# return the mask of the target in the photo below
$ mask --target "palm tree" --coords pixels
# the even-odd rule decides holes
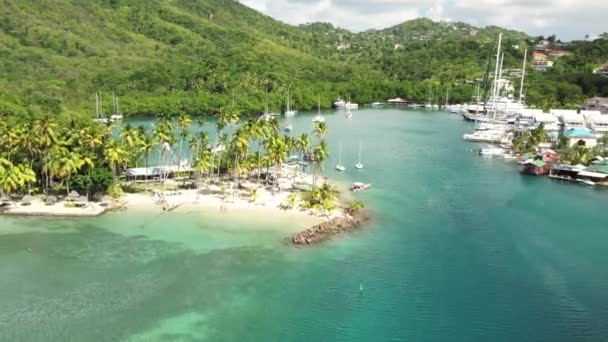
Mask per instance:
[[[38,139],[40,145],[40,149],[44,157],[42,158],[47,158],[49,149],[58,142],[57,133],[57,125],[52,119],[49,114],[44,114],[41,118],[37,119],[34,123],[34,131]],[[50,176],[47,169],[45,173],[45,188],[45,193],[50,183]]]
[[[143,154],[144,158],[146,173],[146,177],[148,177],[149,163],[149,158],[150,154],[154,149],[157,143],[152,134],[148,134],[144,133],[139,142],[139,151]],[[148,192],[148,183],[146,179],[145,186],[145,191]]]
[[[0,157],[0,195],[4,197],[4,194],[15,192],[23,188],[28,184],[36,182],[36,175],[34,171],[25,164],[14,165],[13,163],[6,159]]]
[[[321,140],[318,146],[315,147],[313,151],[312,159],[315,165],[313,176],[313,186],[316,186],[317,176],[318,173],[323,171],[322,167],[323,163],[329,156],[329,152],[328,146],[326,140]]]
[[[325,122],[319,122],[315,124],[314,132],[317,137],[317,138],[319,141],[323,139],[327,132],[327,126]]]
[[[106,160],[110,166],[110,167],[114,176],[115,183],[117,180],[117,170],[118,166],[123,164],[127,157],[127,152],[123,148],[119,142],[119,141],[112,139],[105,147],[104,152]]]
[[[233,136],[233,138],[230,145],[234,155],[235,163],[235,179],[237,183],[237,188],[238,186],[240,173],[239,170],[239,163],[241,159],[245,157],[248,153],[249,147],[249,137],[244,129],[238,129]]]
[[[200,185],[202,174],[208,172],[212,167],[212,162],[211,164],[212,156],[210,150],[206,148],[201,148],[203,149],[199,149],[194,160],[193,165],[194,170],[197,171],[197,190],[200,190]]]
[[[224,146],[224,149],[220,149],[217,153],[219,155],[218,159],[217,170],[218,168],[217,177],[217,181],[219,182],[220,181],[220,177],[221,167],[222,156],[225,152],[226,147],[228,144],[228,137],[225,133],[219,137],[218,144],[218,146]]]
[[[177,120],[177,124],[180,130],[179,134],[180,136],[180,142],[178,154],[178,171],[179,173],[182,158],[182,154],[183,144],[186,138],[188,137],[189,133],[189,129],[192,123],[192,119],[188,115],[184,114],[179,116]]]
[[[303,133],[298,137],[297,144],[297,148],[300,153],[300,159],[303,159],[304,156],[308,154],[310,147],[311,143],[310,138],[307,133]],[[303,172],[305,167],[303,164]],[[295,181],[295,177],[294,175],[294,179]]]

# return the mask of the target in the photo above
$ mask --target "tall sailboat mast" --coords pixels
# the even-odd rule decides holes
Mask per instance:
[[[499,71],[501,60],[501,55],[502,33],[500,33],[497,48],[495,74],[493,92],[492,91],[493,97],[493,116],[497,115],[496,114],[497,108],[496,109],[497,103],[498,89],[499,75]]]
[[[524,53],[524,57],[522,69],[521,83],[520,86],[519,100],[522,105],[524,102],[523,90],[524,86],[525,75],[527,59],[527,48],[526,48]]]

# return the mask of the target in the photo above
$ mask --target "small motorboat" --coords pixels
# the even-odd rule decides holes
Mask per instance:
[[[343,165],[339,164],[337,165],[336,166],[336,170],[341,171],[339,172],[344,172],[346,169]]]
[[[366,190],[371,187],[371,184],[367,184],[358,182],[354,182],[356,183],[353,183],[350,189],[352,191],[357,192]]]
[[[496,147],[489,147],[485,148],[481,148],[479,152],[479,155],[486,156],[501,156],[506,154],[507,152],[504,148]]]
[[[318,115],[312,119],[313,123],[320,123],[325,122],[325,118],[323,116],[319,115]]]
[[[283,131],[290,132],[293,130],[293,126],[290,124],[286,124],[288,125],[285,125],[283,129],[285,130]]]
[[[578,182],[582,184],[592,186],[596,185],[596,183],[590,180],[584,179],[577,179],[577,183]]]
[[[349,119],[351,119],[353,115],[351,111],[349,111],[346,113],[346,117]]]

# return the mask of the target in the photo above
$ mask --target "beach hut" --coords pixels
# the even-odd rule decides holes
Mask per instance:
[[[56,196],[52,195],[46,197],[45,204],[49,206],[56,204],[58,200]]]
[[[25,195],[20,201],[22,206],[30,206],[35,199],[34,197],[29,195]]]

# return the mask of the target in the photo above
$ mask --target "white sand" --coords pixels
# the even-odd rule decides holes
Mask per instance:
[[[97,203],[88,203],[86,207],[82,208],[69,207],[65,207],[65,202],[59,202],[53,205],[47,205],[38,199],[31,202],[31,205],[25,206],[15,204],[1,212],[1,214],[10,215],[33,216],[62,216],[87,217],[98,216],[105,212],[108,209]]]

